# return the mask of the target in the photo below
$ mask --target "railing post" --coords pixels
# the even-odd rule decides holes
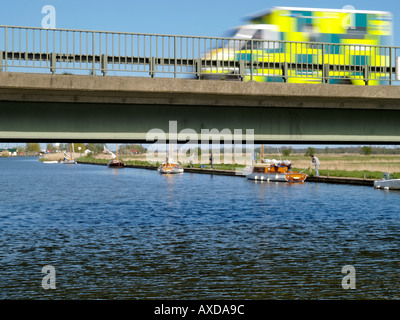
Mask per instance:
[[[175,34],[174,39],[174,78],[177,78],[177,37]]]
[[[151,57],[149,60],[149,73],[152,79],[153,77],[154,79],[155,74],[156,64],[156,59],[155,57]]]
[[[108,61],[108,57],[107,54],[102,54],[101,57],[101,71],[104,77],[105,75],[106,77],[107,69]]]
[[[0,72],[4,71],[3,70],[3,60],[4,52],[2,51],[0,51]]]
[[[392,52],[393,48],[390,47],[389,50],[389,71],[390,69],[389,74],[389,85],[392,85],[392,61],[393,57],[392,56]],[[397,69],[396,67],[396,71],[397,73]],[[381,53],[381,50],[380,51]]]
[[[363,79],[365,83],[365,85],[368,85],[369,83],[369,67],[366,65],[364,65],[363,70],[363,78],[365,79]]]
[[[56,55],[53,51],[51,54],[50,52],[50,70],[52,74],[55,74],[56,70]]]
[[[322,58],[321,62],[322,66],[322,83],[326,84],[327,82],[326,68],[325,61],[325,44],[322,44]]]
[[[244,60],[240,60],[239,63],[239,76],[242,82],[244,80],[246,71],[245,72],[246,68],[245,70],[245,64]]]
[[[254,47],[253,45],[254,41],[255,40],[251,39],[251,46],[250,61],[250,78],[252,82],[253,80],[253,53]]]
[[[202,61],[199,57],[195,62],[196,74],[197,79],[200,79],[201,77],[201,75]]]
[[[400,80],[400,57],[395,57],[395,80],[398,81]]]
[[[92,32],[92,75],[94,76],[96,75],[95,70],[96,55],[95,54],[95,34],[96,33]]]
[[[288,78],[288,65],[286,60],[282,65],[282,72],[283,82],[286,83]]]
[[[328,84],[329,84],[329,76],[330,66],[326,64],[324,64],[323,67],[324,80],[323,83]]]
[[[8,70],[7,68],[8,62],[8,46],[7,44],[8,40],[7,36],[8,32],[8,28],[6,25],[5,30],[5,60],[4,58],[5,62],[5,72],[9,71]]]

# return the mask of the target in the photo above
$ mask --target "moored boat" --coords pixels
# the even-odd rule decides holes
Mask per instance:
[[[258,163],[254,165],[251,172],[246,175],[247,178],[251,180],[265,181],[267,182],[272,181],[291,182],[303,182],[307,179],[307,175],[301,172],[294,172],[291,167],[292,165],[289,160],[278,161],[274,159],[265,159],[262,163]]]
[[[75,160],[74,153],[74,143],[70,144],[70,154],[69,154],[66,152],[64,152],[64,159],[60,162],[63,164],[77,164],[77,161]]]
[[[118,159],[118,143],[116,146],[116,154],[115,154],[109,150],[105,145],[104,148],[104,152],[109,154],[111,155],[113,159],[109,161],[108,166],[108,167],[113,168],[123,168],[125,167],[125,163],[122,161]]]
[[[120,168],[124,168],[126,164],[121,161],[116,159],[114,159],[112,160],[108,163],[108,167]]]
[[[184,171],[183,167],[180,163],[173,160],[172,158],[168,157],[167,156],[167,160],[160,165],[157,169],[157,171],[163,174],[172,174],[183,173]]]
[[[374,181],[374,187],[378,189],[384,189],[388,190],[391,189],[400,190],[400,179],[395,179],[393,174],[390,174],[385,172],[383,175],[382,179]]]
[[[60,162],[63,164],[77,164],[77,161],[72,159],[73,160],[64,160]]]

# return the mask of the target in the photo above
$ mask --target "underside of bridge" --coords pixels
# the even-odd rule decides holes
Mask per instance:
[[[250,139],[254,131],[254,143],[270,143],[289,144],[302,143],[347,144],[396,144],[400,142],[400,88],[395,86],[362,87],[322,84],[254,83],[181,79],[155,79],[124,77],[112,77],[0,73],[0,140],[24,142],[30,141],[45,142],[81,141],[88,142],[149,142],[164,138],[179,142],[223,139],[242,140]]]

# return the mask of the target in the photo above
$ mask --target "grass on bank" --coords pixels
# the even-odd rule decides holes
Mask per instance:
[[[161,162],[152,162],[137,160],[128,160],[120,159],[123,160],[126,165],[146,166],[153,167],[157,167],[161,165]],[[89,162],[94,163],[105,164],[109,162],[111,160],[107,159],[96,158],[89,156],[86,156],[78,158],[78,161],[83,162]],[[213,167],[214,169],[223,170],[234,170],[237,168],[242,168],[246,167],[244,165],[234,164],[214,164]],[[206,165],[197,164],[193,164],[193,168],[206,168],[210,170],[211,166],[210,164]],[[185,163],[184,167],[188,168],[190,165]]]
[[[334,170],[319,170],[319,174],[320,176],[339,177],[357,178],[372,179],[381,179],[383,175],[383,172],[377,171],[369,171],[365,170],[359,171]],[[313,169],[310,174],[309,169],[303,172],[310,176],[315,176],[315,170]],[[394,173],[394,178],[399,179],[400,177],[400,173]],[[305,169],[294,169],[294,171],[300,171]]]

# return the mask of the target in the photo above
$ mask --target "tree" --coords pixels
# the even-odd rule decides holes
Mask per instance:
[[[40,144],[38,143],[26,143],[25,151],[28,152],[33,152],[40,153],[41,149]]]
[[[103,151],[104,147],[105,144],[97,143],[98,144],[89,143],[86,145],[86,149],[90,150],[91,151],[95,154],[101,153]]]
[[[52,143],[48,143],[46,147],[46,151],[47,150],[53,151],[57,149]]]
[[[291,153],[293,149],[291,148],[293,147],[288,147],[290,148],[282,148],[282,154],[284,157],[288,157]]]
[[[74,150],[72,150],[76,153],[80,152],[78,151],[84,152],[86,149],[86,148],[85,144],[81,143],[74,143]],[[79,146],[82,149],[80,150],[79,150]]]
[[[364,155],[368,155],[372,154],[373,150],[372,151],[372,147],[368,146],[363,146],[361,149],[361,150]]]
[[[310,156],[315,154],[316,152],[315,148],[311,147],[308,147],[308,148],[305,153],[305,156]]]

